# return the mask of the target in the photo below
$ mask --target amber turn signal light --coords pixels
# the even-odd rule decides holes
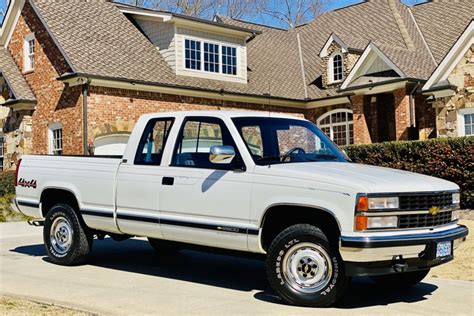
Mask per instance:
[[[356,210],[359,211],[367,211],[368,209],[368,197],[364,195],[362,195],[357,197],[357,205]]]
[[[368,222],[368,217],[367,217],[363,215],[357,215],[356,218],[356,230],[363,231],[363,230],[367,230]]]

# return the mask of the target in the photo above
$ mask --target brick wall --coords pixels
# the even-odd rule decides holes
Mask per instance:
[[[11,39],[8,48],[20,70],[24,73],[26,79],[37,99],[37,105],[32,118],[33,125],[32,129],[33,153],[48,153],[48,125],[54,122],[61,122],[63,126],[64,142],[63,140],[64,153],[69,154],[81,152],[82,145],[81,112],[81,87],[68,88],[62,83],[56,80],[58,76],[70,70],[65,60],[28,2],[27,2],[19,18]],[[25,36],[33,32],[35,36],[35,71],[25,73],[23,68],[23,48]]]
[[[362,95],[356,95],[351,97],[352,109],[353,109],[354,131],[354,144],[368,144],[372,143],[368,126],[366,119],[366,116],[364,112],[364,104],[369,100],[366,96]]]
[[[395,134],[396,140],[408,140],[408,128],[410,125],[410,98],[405,88],[401,88],[393,91],[394,96],[395,112]]]
[[[198,98],[176,95],[108,88],[98,87],[91,87],[88,99],[88,130],[89,144],[98,136],[111,133],[131,131],[135,123],[142,114],[155,112],[174,111],[215,110],[250,110],[267,111],[289,113],[302,117],[303,115],[303,110],[258,104],[251,104],[210,99]]]

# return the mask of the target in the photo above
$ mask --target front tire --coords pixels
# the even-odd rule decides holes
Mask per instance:
[[[294,305],[317,307],[329,306],[335,303],[342,295],[350,282],[350,278],[345,277],[344,264],[337,250],[331,247],[325,234],[317,227],[307,224],[298,224],[289,227],[280,233],[271,244],[267,253],[267,277],[271,287],[285,302]]]
[[[383,286],[394,288],[408,288],[414,286],[423,280],[427,276],[431,269],[426,269],[426,270],[398,273],[386,275],[372,276],[370,277],[374,282]]]
[[[86,262],[87,257],[92,249],[93,240],[93,236],[71,206],[61,203],[52,207],[47,214],[44,227],[43,236],[47,253],[51,261],[56,264],[69,266],[74,265],[78,265]]]

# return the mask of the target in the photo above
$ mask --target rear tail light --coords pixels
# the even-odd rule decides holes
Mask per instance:
[[[18,176],[20,167],[22,160],[23,159],[19,159],[17,163],[15,174],[15,186],[18,186]]]

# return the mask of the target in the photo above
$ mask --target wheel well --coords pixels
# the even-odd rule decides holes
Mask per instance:
[[[317,208],[287,205],[286,205],[276,206],[269,208],[264,217],[262,227],[262,236],[261,240],[263,249],[267,250],[271,243],[278,234],[286,228],[296,224],[311,224],[321,229],[325,234],[329,240],[330,243],[337,246],[340,235],[340,228],[336,219],[330,212]]]
[[[40,201],[42,205],[42,213],[43,217],[46,217],[48,211],[55,205],[59,203],[63,203],[67,204],[73,208],[77,212],[79,208],[77,200],[74,194],[68,190],[60,189],[47,189],[42,192]]]

